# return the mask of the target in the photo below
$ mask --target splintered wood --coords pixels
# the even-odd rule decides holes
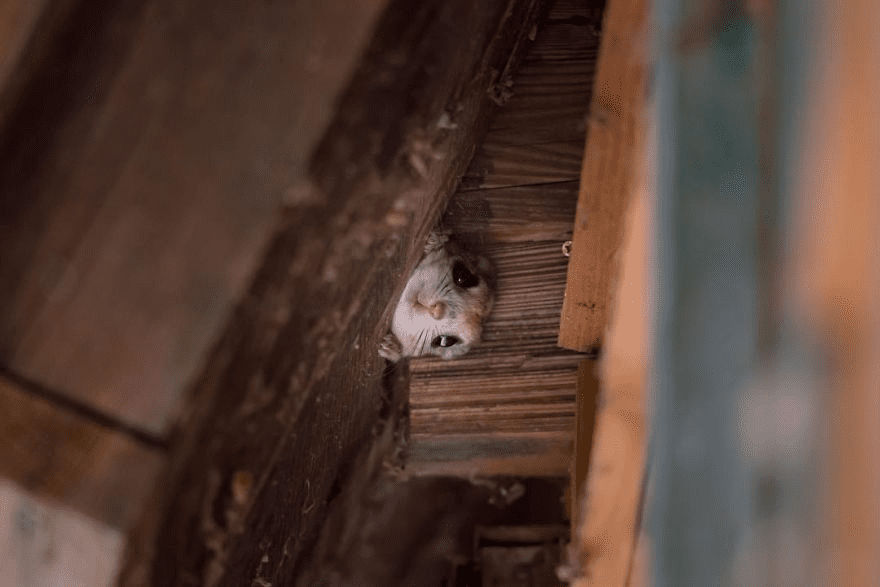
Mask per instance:
[[[431,358],[413,359],[410,393],[410,452],[407,469],[416,473],[470,475],[568,476],[574,425],[577,370],[585,355],[558,348],[556,343],[568,260],[562,253],[562,244],[571,237],[584,132],[584,116],[589,100],[601,10],[575,2],[556,2],[512,86],[513,93],[506,105],[499,111],[447,211],[444,222],[466,245],[491,257],[498,274],[496,302],[479,346],[453,363]]]
[[[633,156],[638,144],[645,91],[644,25],[647,12],[646,0],[609,0],[590,111],[587,141],[582,170],[580,193],[575,221],[571,258],[561,320],[559,339],[560,346],[574,350],[584,351],[600,346],[608,321],[612,294],[617,273],[617,252],[621,244],[623,219],[633,187]]]

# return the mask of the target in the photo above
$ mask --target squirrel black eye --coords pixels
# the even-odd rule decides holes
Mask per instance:
[[[446,348],[451,347],[460,342],[460,341],[457,337],[449,335],[438,335],[432,342],[432,346]]]
[[[474,287],[479,284],[479,278],[469,271],[465,265],[460,261],[458,261],[453,265],[452,272],[453,279],[456,285],[466,289]]]

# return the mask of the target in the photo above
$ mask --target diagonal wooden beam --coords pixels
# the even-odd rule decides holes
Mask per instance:
[[[387,327],[387,308],[417,259],[422,242],[469,161],[493,100],[524,48],[542,3],[534,0],[429,1],[417,3],[400,0],[390,4],[311,164],[313,186],[302,185],[297,204],[286,207],[261,267],[195,387],[194,398],[180,426],[170,466],[150,508],[133,534],[121,585],[198,585],[290,584],[315,534],[335,487],[357,450],[369,440],[383,403],[382,369],[376,346]]]

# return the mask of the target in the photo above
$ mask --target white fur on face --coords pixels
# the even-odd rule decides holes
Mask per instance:
[[[480,279],[478,285],[468,288],[459,287],[453,280],[452,269],[458,258],[451,256],[443,249],[429,252],[419,264],[407,284],[395,311],[392,324],[392,332],[401,344],[403,356],[417,357],[430,354],[448,359],[463,355],[479,340],[482,328],[482,322],[491,308],[491,294],[484,279]],[[440,346],[441,340],[447,344],[454,342],[451,346]]]

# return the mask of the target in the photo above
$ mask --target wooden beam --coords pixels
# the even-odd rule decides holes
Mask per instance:
[[[29,82],[0,140],[0,252],[0,365],[115,418],[159,435],[166,433],[184,395],[253,274],[277,224],[278,211],[284,203],[308,204],[308,159],[327,126],[387,1],[274,3],[227,0],[181,4],[166,0],[78,2],[55,48]]]
[[[634,168],[644,109],[646,58],[644,52],[645,21],[648,10],[646,0],[609,0],[606,9],[598,65],[588,119],[587,142],[581,173],[581,186],[574,226],[566,292],[561,315],[559,345],[573,350],[586,351],[600,346],[607,325],[618,271],[617,253],[623,237],[623,221],[633,187]]]
[[[560,0],[550,8],[523,63],[512,80],[509,97],[492,118],[490,126],[440,224],[470,249],[486,254],[496,269],[497,294],[479,346],[454,363],[425,357],[411,360],[412,380],[409,397],[409,455],[405,470],[418,474],[474,476],[568,476],[577,367],[585,356],[556,346],[567,267],[560,245],[571,237],[586,113],[599,38],[594,34],[602,19],[602,7],[574,0]]]
[[[585,360],[579,371],[577,429],[577,442],[573,472],[575,545],[576,555],[570,563],[574,587],[624,587],[630,585],[639,540],[647,466],[648,426],[648,369],[652,336],[649,292],[652,276],[652,251],[655,247],[649,208],[652,198],[652,152],[645,150],[634,162],[636,181],[632,204],[627,210],[624,233],[625,239],[621,253],[621,276],[614,297],[606,347],[598,364]],[[589,459],[589,469],[584,468],[585,459]]]
[[[38,396],[5,376],[0,377],[0,475],[37,496],[55,501],[89,516],[102,523],[119,530],[126,530],[139,515],[166,457],[165,450],[144,443],[126,432],[95,421],[46,398]]]
[[[382,363],[376,349],[388,327],[389,307],[418,258],[421,246],[469,161],[491,106],[489,89],[505,80],[521,55],[540,8],[540,2],[513,0],[398,1],[389,5],[341,103],[336,116],[310,164],[315,184],[291,200],[256,278],[199,379],[163,485],[157,489],[153,506],[132,536],[121,585],[192,585],[291,584],[324,514],[335,483],[342,479],[357,450],[369,439],[382,405]],[[243,121],[262,125],[265,112],[259,108]],[[246,12],[252,3],[240,2],[235,7]]]

